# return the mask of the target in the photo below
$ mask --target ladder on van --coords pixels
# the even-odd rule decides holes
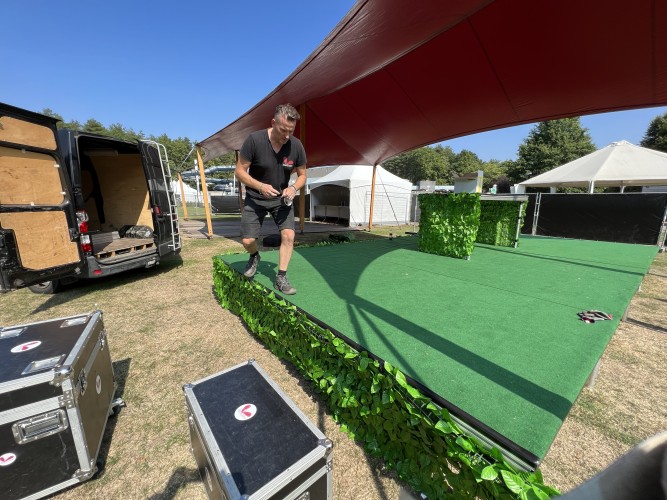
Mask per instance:
[[[175,195],[171,183],[172,179],[167,151],[165,146],[155,141],[144,141],[153,145],[154,145],[158,153],[163,180],[165,184],[168,195],[169,203],[169,213],[166,215],[169,217],[172,230],[171,235],[172,242],[169,246],[175,251],[182,247],[178,218],[177,207],[175,199]]]

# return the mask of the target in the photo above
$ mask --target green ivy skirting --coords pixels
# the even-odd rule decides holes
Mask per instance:
[[[328,330],[319,326],[293,305],[255,282],[247,280],[218,257],[213,258],[214,287],[221,305],[241,317],[251,331],[278,357],[290,361],[305,378],[309,379],[327,405],[333,417],[350,437],[363,445],[370,454],[383,458],[387,466],[396,470],[400,478],[416,490],[425,493],[430,499],[453,498],[533,498],[546,499],[559,492],[544,484],[539,470],[531,473],[517,472],[507,463],[498,449],[488,449],[473,437],[464,434],[445,409],[440,408],[406,381],[405,375],[387,362],[381,363],[363,351],[359,352]]]

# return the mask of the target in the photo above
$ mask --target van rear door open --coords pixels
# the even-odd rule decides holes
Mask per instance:
[[[76,273],[84,263],[78,242],[78,225],[65,170],[62,165],[58,152],[55,119],[0,103],[0,293]]]
[[[165,146],[152,141],[139,141],[140,147],[151,199],[151,209],[154,215],[155,231],[158,238],[158,250],[160,257],[180,250],[181,246],[178,224],[175,208],[175,202],[170,184],[171,178]]]

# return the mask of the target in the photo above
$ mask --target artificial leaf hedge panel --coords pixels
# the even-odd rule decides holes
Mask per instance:
[[[216,256],[213,260],[215,291],[221,305],[241,317],[249,329],[278,357],[290,361],[306,379],[310,380],[340,426],[353,439],[362,444],[369,453],[383,458],[386,464],[397,471],[399,477],[416,490],[425,493],[430,499],[453,498],[535,498],[546,499],[559,492],[544,484],[539,470],[532,473],[517,472],[504,459],[497,448],[489,449],[473,437],[466,435],[452,419],[446,409],[440,408],[406,381],[404,374],[386,362],[381,363],[363,351],[359,352],[330,331],[319,326],[293,305],[257,283],[246,279]]]
[[[423,252],[466,259],[472,254],[479,226],[480,216],[480,195],[476,193],[461,193],[444,195],[433,193],[419,195],[419,204],[421,212],[419,232],[418,249]]]
[[[516,237],[518,233],[517,228],[522,227],[525,215],[526,204],[520,201],[480,200],[480,207],[481,211],[479,228],[477,232],[476,242],[498,246],[514,247]]]

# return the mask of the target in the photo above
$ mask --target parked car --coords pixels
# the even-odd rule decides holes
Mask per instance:
[[[171,189],[168,161],[165,147],[153,141],[128,142],[78,131],[57,130],[54,118],[0,103],[0,253],[0,293],[27,286],[36,293],[53,293],[65,282],[83,278],[97,278],[133,269],[157,266],[165,256],[181,251],[181,244],[174,194]]]

